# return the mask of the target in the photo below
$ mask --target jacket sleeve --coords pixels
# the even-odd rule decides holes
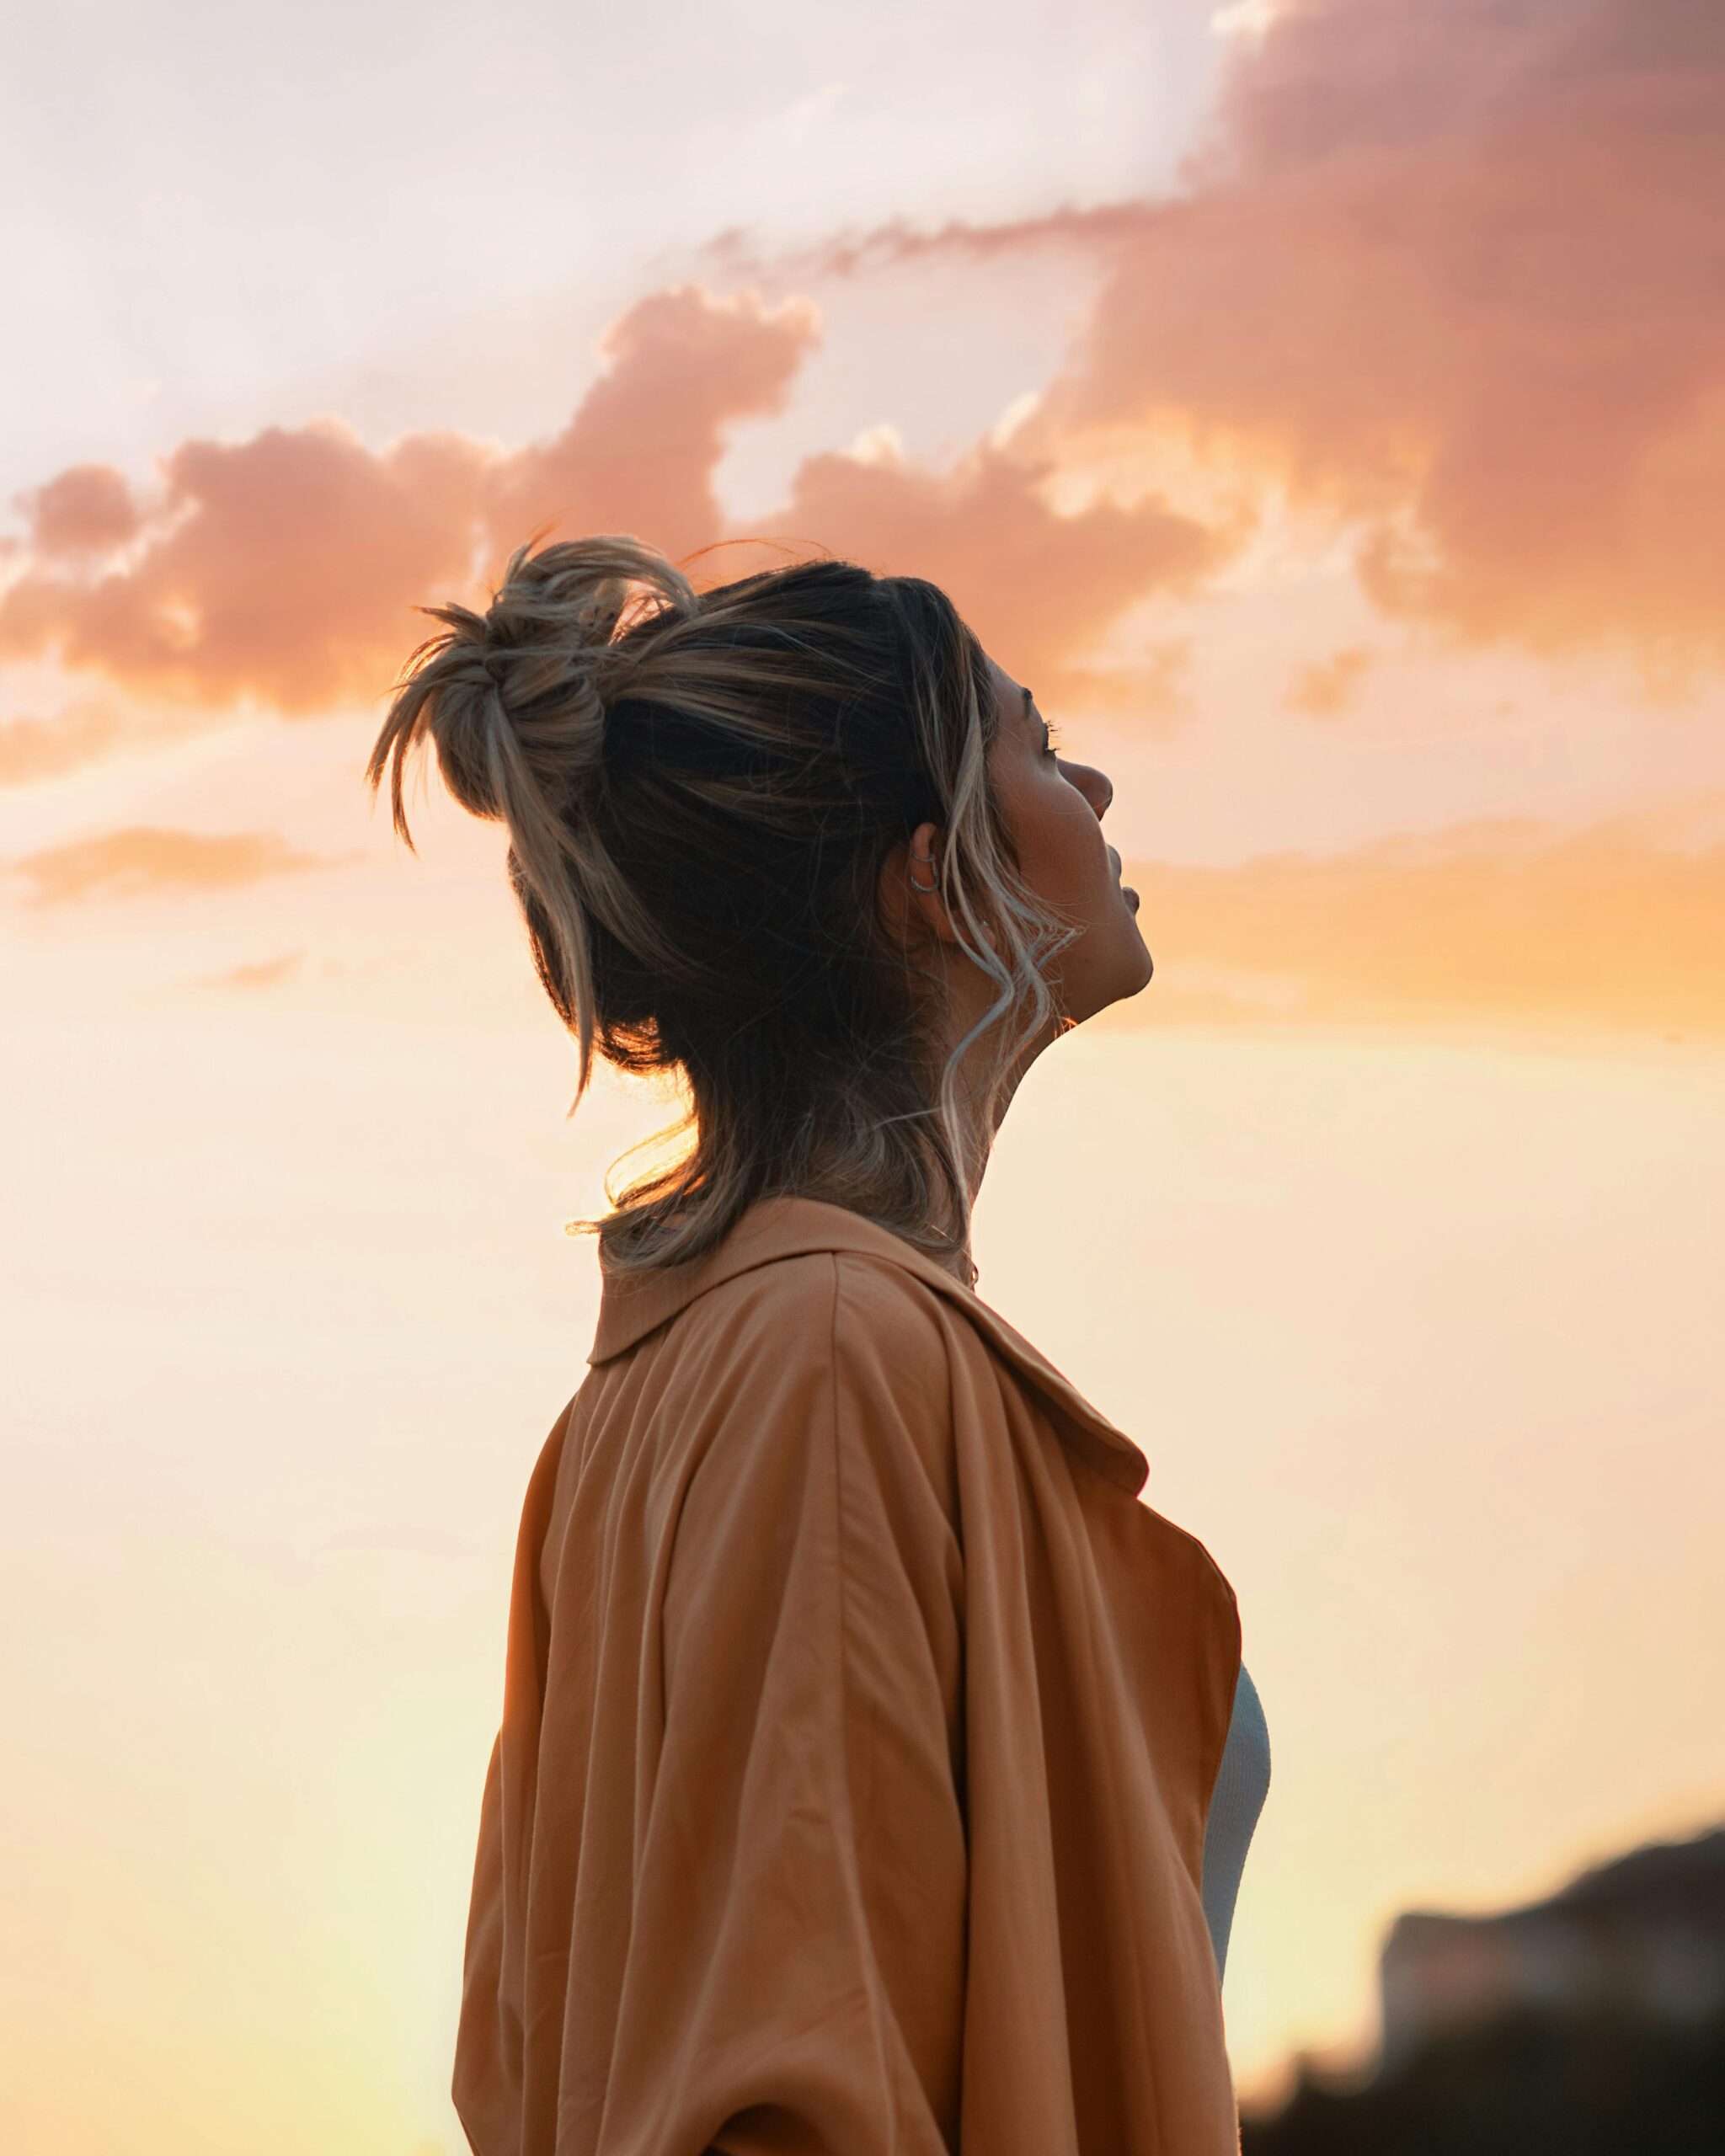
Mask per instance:
[[[951,1391],[943,1336],[925,1291],[887,1281],[887,1267],[822,1253],[766,1343],[741,1344],[723,1377],[727,1401],[684,1488],[671,1536],[661,1606],[662,1739],[638,1833],[635,1915],[605,2099],[602,2149],[643,2156],[933,2156],[956,2148],[963,2047],[967,1864],[963,1786],[962,1561],[951,1479]]]

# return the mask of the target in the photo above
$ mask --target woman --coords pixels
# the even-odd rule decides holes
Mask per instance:
[[[1024,1070],[1060,1032],[1146,985],[1153,969],[1099,823],[1112,794],[1102,772],[1059,756],[1037,709],[930,584],[816,560],[702,591],[645,544],[612,536],[518,552],[488,612],[431,609],[445,632],[415,654],[369,762],[374,791],[388,767],[398,831],[404,760],[427,737],[458,800],[508,826],[510,869],[542,980],[579,1046],[578,1104],[596,1049],[624,1070],[680,1072],[691,1102],[690,1148],[595,1221],[603,1294],[588,1375],[555,1422],[528,1490],[517,1555],[501,1726],[484,1793],[455,2069],[456,2103],[477,2156],[1213,2156],[1238,2145],[1218,1985],[1235,1886],[1268,1769],[1229,1587],[1199,1545],[1138,1501],[1146,1458],[975,1293],[969,1219],[993,1137]]]

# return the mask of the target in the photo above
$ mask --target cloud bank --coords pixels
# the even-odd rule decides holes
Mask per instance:
[[[1653,684],[1681,685],[1725,658],[1725,8],[1696,0],[1296,0],[1237,46],[1210,134],[1174,196],[917,235],[896,224],[811,255],[823,274],[866,276],[873,263],[965,253],[1009,276],[1031,248],[1085,248],[1099,263],[1100,290],[1054,380],[1006,434],[981,413],[972,446],[938,470],[892,454],[808,456],[777,510],[740,531],[727,528],[713,482],[732,431],[783,410],[822,328],[812,301],[681,285],[643,296],[601,339],[599,372],[559,434],[514,446],[430,430],[373,448],[338,417],[174,449],[147,488],[99,465],[74,465],[29,494],[0,598],[0,657],[53,660],[136,702],[136,726],[92,712],[0,728],[0,782],[52,774],[125,743],[254,705],[296,717],[380,699],[425,627],[415,607],[471,589],[531,531],[637,531],[679,560],[752,536],[942,580],[984,638],[1044,694],[1153,711],[1168,700],[1151,660],[1120,676],[1097,670],[1097,647],[1125,611],[1151,597],[1192,594],[1235,559],[1254,521],[1286,500],[1353,533],[1359,577],[1382,613],[1437,624],[1460,640],[1559,653],[1612,647],[1637,654]],[[1336,667],[1300,685],[1294,702],[1313,714],[1343,708],[1359,670]],[[1151,478],[1151,491],[1061,487],[1111,462]],[[1159,462],[1213,478],[1204,503],[1156,478]],[[709,583],[755,565],[742,548],[693,564]],[[713,259],[746,259],[729,234]]]
[[[1359,572],[1381,608],[1440,622],[1461,638],[1555,651],[1620,642],[1664,676],[1725,660],[1725,8],[1696,0],[1308,0],[1284,9],[1236,66],[1212,136],[1179,200],[1150,207],[1114,248],[1100,302],[1040,416],[1051,440],[1092,428],[1162,430],[1360,525]]]
[[[449,432],[418,432],[375,451],[339,419],[268,430],[237,445],[192,440],[166,459],[157,494],[141,501],[118,472],[85,466],[61,474],[25,500],[30,520],[24,567],[0,599],[0,654],[58,661],[127,690],[215,715],[253,702],[292,718],[380,697],[425,627],[414,609],[497,572],[506,552],[535,532],[638,531],[678,560],[763,533],[798,552],[830,552],[946,584],[985,641],[1010,639],[1015,664],[1055,691],[1077,679],[1091,642],[1123,610],[1156,589],[1189,587],[1223,551],[1217,536],[1158,502],[1058,515],[1043,497],[1054,462],[980,444],[947,472],[930,472],[899,459],[822,454],[804,461],[782,510],[735,531],[727,527],[713,482],[732,426],[781,408],[820,328],[809,302],[719,296],[688,286],[648,295],[614,325],[600,348],[603,368],[561,434],[512,451]],[[125,736],[109,715],[55,731],[43,720],[0,728],[0,781],[41,776],[106,751]],[[716,582],[757,565],[747,550],[694,568],[699,581]]]
[[[1139,458],[1175,446],[1263,499],[1286,497],[1357,526],[1359,575],[1385,613],[1439,624],[1461,639],[1557,653],[1616,644],[1638,655],[1653,684],[1680,684],[1725,658],[1725,8],[1705,0],[1290,0],[1238,39],[1213,125],[1173,198],[917,233],[900,222],[838,239],[811,260],[836,275],[959,253],[1001,268],[1050,245],[1094,255],[1104,272],[1097,301],[1031,430],[1051,455],[1071,455],[1085,438]]]

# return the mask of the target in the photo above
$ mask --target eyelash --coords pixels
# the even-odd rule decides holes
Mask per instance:
[[[1045,753],[1056,754],[1055,745],[1061,738],[1058,730],[1051,723],[1045,721],[1046,740]]]

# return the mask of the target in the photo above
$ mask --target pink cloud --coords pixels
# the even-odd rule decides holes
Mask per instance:
[[[782,409],[820,328],[808,302],[714,296],[688,286],[649,295],[622,316],[601,344],[603,368],[561,434],[506,452],[451,433],[417,433],[377,451],[337,419],[267,430],[237,445],[191,440],[165,460],[159,494],[136,509],[117,476],[79,467],[37,491],[29,559],[0,601],[0,651],[44,656],[194,712],[222,712],[249,698],[289,715],[319,712],[345,699],[377,700],[425,628],[414,608],[467,588],[533,531],[635,531],[712,583],[745,573],[739,553],[690,561],[723,538],[752,539],[760,526],[728,533],[713,482],[732,426]],[[946,471],[822,452],[804,461],[770,532],[798,551],[848,554],[884,571],[921,574],[946,586],[987,644],[1044,694],[1083,693],[1093,707],[1140,696],[1158,711],[1171,708],[1166,654],[1124,675],[1098,673],[1086,663],[1095,642],[1124,609],[1156,591],[1190,590],[1234,542],[1156,501],[1058,515],[1044,498],[1057,467],[1046,457],[984,440]],[[104,719],[21,722],[0,735],[0,782],[67,769],[128,738],[128,726]]]
[[[1386,610],[1434,616],[1473,640],[1512,638],[1551,649],[1621,638],[1657,668],[1725,656],[1725,12],[1677,0],[1307,0],[1283,13],[1235,72],[1215,136],[1183,198],[1151,213],[1114,259],[1092,322],[1046,407],[1050,428],[1172,421],[1213,449],[1255,457],[1300,494],[1365,520],[1362,574]]]
[[[1050,244],[1094,256],[1103,275],[1096,305],[1028,432],[1055,459],[1114,430],[1180,438],[1210,467],[1358,526],[1359,574],[1383,611],[1434,620],[1469,642],[1511,641],[1551,651],[1612,644],[1637,652],[1652,678],[1680,685],[1696,667],[1725,662],[1725,8],[1674,0],[1289,0],[1261,37],[1242,39],[1210,135],[1173,196],[1002,224],[843,236],[815,257],[831,274],[954,251],[1002,265]]]
[[[41,488],[20,498],[30,520],[32,544],[41,554],[67,558],[110,550],[133,538],[140,528],[139,510],[123,475],[99,464],[72,467]]]
[[[272,428],[238,445],[190,440],[171,455],[136,556],[89,574],[46,547],[0,602],[0,644],[17,654],[56,653],[68,667],[98,671],[124,685],[214,707],[254,696],[289,713],[318,710],[344,695],[374,696],[387,682],[387,641],[410,637],[414,605],[468,570],[483,454],[458,436],[418,435],[375,455],[343,424],[323,419],[296,430]]]
[[[426,628],[416,607],[461,590],[542,521],[577,530],[636,529],[676,555],[710,542],[719,530],[712,479],[729,424],[777,408],[814,334],[815,317],[804,302],[769,308],[750,298],[720,299],[689,288],[650,295],[621,318],[601,346],[607,365],[562,435],[509,455],[453,432],[419,432],[375,451],[339,419],[268,430],[238,444],[188,440],[165,459],[157,495],[125,518],[131,498],[117,475],[85,466],[59,475],[29,498],[34,520],[22,570],[0,599],[0,653],[59,660],[125,686],[215,712],[250,698],[290,716],[322,712],[343,699],[376,700]],[[70,762],[35,734],[14,738],[15,761],[36,770]],[[99,728],[82,728],[78,748],[99,752]]]
[[[1048,461],[982,443],[947,471],[932,471],[907,462],[817,454],[799,467],[788,503],[767,522],[774,531],[797,539],[817,536],[826,548],[881,572],[925,577],[948,592],[989,651],[1046,700],[1082,695],[1094,706],[1116,696],[1164,708],[1168,702],[1168,658],[1159,653],[1114,683],[1087,664],[1087,656],[1124,609],[1156,592],[1188,590],[1224,558],[1231,541],[1152,499],[1129,510],[1103,501],[1076,514],[1056,514],[1042,493],[1055,468]]]
[[[694,286],[651,293],[630,308],[606,334],[599,349],[606,366],[559,436],[513,454],[488,476],[485,510],[495,542],[505,551],[543,524],[563,535],[628,530],[647,537],[675,561],[710,543],[719,536],[723,518],[712,480],[733,425],[782,410],[800,366],[817,340],[820,319],[808,302],[792,298],[770,309],[751,296],[715,298]]]

